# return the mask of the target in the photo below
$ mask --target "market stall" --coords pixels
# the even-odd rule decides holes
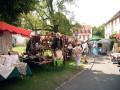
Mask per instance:
[[[52,44],[53,38],[51,35],[33,35],[35,36],[31,36],[31,37],[28,43],[27,42],[26,53],[23,57],[23,61],[26,62],[30,62],[35,63],[40,65],[43,64],[47,64],[53,62],[53,53],[51,56],[47,53],[44,52],[49,51],[52,53],[53,52],[52,48]]]
[[[30,31],[16,27],[8,24],[4,22],[0,22],[0,54],[8,55],[8,50],[12,51],[12,34],[19,34],[30,37],[30,35],[31,31]]]
[[[19,61],[18,53],[17,53],[13,51],[12,50],[12,34],[19,34],[30,37],[30,34],[31,32],[27,30],[16,27],[8,24],[4,22],[0,22],[0,81],[10,78],[19,76],[24,75],[30,75],[31,77],[32,73],[28,65],[26,64],[28,63],[23,63]],[[9,52],[10,55],[8,55],[8,50]],[[14,53],[15,55],[15,56],[13,55]]]
[[[54,61],[52,60],[64,60],[64,61],[63,61],[65,65],[65,61],[67,59],[69,58],[70,60],[72,57],[72,52],[71,47],[67,47],[71,45],[68,44],[68,40],[71,39],[75,39],[69,36],[57,33],[49,33],[46,35],[37,35],[31,36],[31,37],[27,45],[26,50],[26,56],[25,54],[23,58],[25,62],[31,62],[39,64],[39,65],[44,64],[50,63]],[[45,55],[45,51],[47,50],[51,51],[52,55],[50,56],[49,54]],[[38,44],[39,42],[39,46]]]
[[[98,51],[102,54],[106,54],[108,50],[109,52],[110,50],[110,41],[102,39],[102,40],[97,41],[98,45]]]

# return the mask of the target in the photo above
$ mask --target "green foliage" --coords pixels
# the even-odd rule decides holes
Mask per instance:
[[[114,36],[118,34],[117,31],[113,32],[112,30],[112,34],[108,37],[110,38],[108,39],[117,38]]]
[[[34,6],[37,2],[38,4],[38,0],[0,0],[0,20],[10,24],[18,24],[19,22],[18,21],[18,17],[19,17],[21,13],[27,13],[32,10],[34,10]],[[16,22],[18,23],[15,23]]]
[[[43,25],[42,26],[42,21],[38,20],[40,19],[33,15],[35,14],[32,12],[31,12],[27,14],[22,14],[21,18],[20,16],[20,21],[22,18],[22,21],[20,22],[22,22],[20,27],[22,28],[34,30],[34,29],[38,29],[42,27]]]
[[[34,10],[35,15],[27,14],[26,16],[24,15],[21,17],[24,18],[23,23],[24,24],[20,27],[23,27],[27,29],[28,29],[28,28],[33,30],[34,29],[38,28],[39,29],[52,31],[57,32],[63,33],[61,34],[71,35],[70,29],[71,27],[70,21],[65,17],[67,16],[62,13],[64,12],[68,13],[70,11],[67,11],[65,6],[64,3],[69,2],[67,3],[71,3],[74,1],[72,0],[56,0],[58,1],[54,0],[39,0],[39,4],[36,4],[35,7],[35,12]]]
[[[113,49],[114,41],[113,39],[110,44],[110,51]]]
[[[58,29],[61,34],[63,34],[71,36],[72,34],[72,32],[70,30],[71,26],[70,22],[62,12],[58,12],[55,14],[56,24],[59,25]]]
[[[105,31],[104,26],[104,24],[100,25],[102,26],[95,27],[95,25],[92,29],[94,38],[96,36],[103,38],[104,38]]]
[[[83,26],[77,22],[76,23],[72,25],[72,27],[81,28],[85,27]]]
[[[118,41],[118,47],[120,47],[120,41]]]

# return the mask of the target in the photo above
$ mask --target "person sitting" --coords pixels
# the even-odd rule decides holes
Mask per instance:
[[[35,48],[36,46],[36,51],[39,52],[42,47],[40,40],[37,44],[36,42]]]

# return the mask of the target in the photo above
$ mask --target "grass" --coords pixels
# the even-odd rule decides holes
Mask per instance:
[[[20,54],[26,51],[26,47],[24,46],[15,46],[17,47],[13,47],[12,50],[14,51],[18,51],[20,56],[22,55]]]
[[[66,61],[65,66],[64,65],[63,70],[61,67],[57,73],[57,66],[53,72],[53,64],[51,63],[50,65],[46,64],[42,65],[32,64],[34,63],[29,63],[29,65],[33,74],[33,75],[34,76],[30,77],[23,76],[23,80],[21,77],[13,78],[0,82],[0,89],[9,90],[24,90],[26,89],[31,90],[35,89],[33,90],[56,90],[54,89],[63,83],[63,82],[67,81],[72,77],[78,73],[82,70],[83,70],[84,65],[82,60],[82,62],[81,63],[79,71],[78,69],[77,71],[76,66],[74,58],[70,61]],[[21,50],[20,48],[19,50]]]

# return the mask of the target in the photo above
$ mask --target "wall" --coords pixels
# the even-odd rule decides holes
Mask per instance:
[[[12,51],[12,34],[8,31],[3,31],[5,32],[1,33],[0,38],[0,53],[4,54],[5,55],[9,54],[8,53],[8,50]]]
[[[25,37],[21,35],[12,35],[12,42],[14,45],[15,46],[25,46],[26,44],[26,37]]]
[[[107,24],[105,26],[105,39],[109,39],[109,36],[113,34],[112,33],[118,32],[116,33],[120,34],[120,24],[119,17],[118,17],[116,18]],[[115,22],[116,19],[116,24]],[[107,33],[107,37],[106,35]]]

